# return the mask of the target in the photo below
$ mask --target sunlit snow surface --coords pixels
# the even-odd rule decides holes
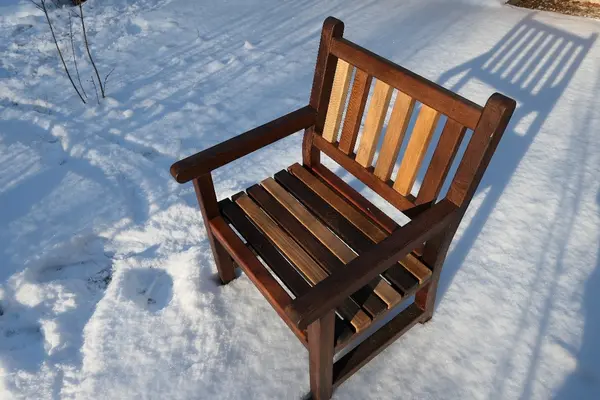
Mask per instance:
[[[215,268],[191,184],[177,185],[167,171],[172,162],[307,104],[322,20],[330,14],[346,21],[346,37],[481,104],[497,90],[517,99],[518,109],[454,240],[442,276],[436,313],[431,323],[414,328],[335,391],[335,399],[600,399],[600,94],[600,22],[503,6],[499,0],[444,1],[402,0],[311,1],[88,0],[84,7],[92,49],[103,75],[115,67],[107,83],[108,98],[96,105],[89,64],[78,49],[79,67],[90,105],[81,105],[62,70],[43,15],[25,0],[2,0],[0,12],[0,398],[53,399],[299,399],[308,392],[308,363],[304,348],[243,274],[228,286],[216,285]],[[219,197],[231,195],[301,159],[299,133],[213,173]],[[71,66],[66,10],[51,12],[68,62]],[[380,199],[372,199],[387,212],[398,215]],[[81,50],[81,36],[75,23],[77,48]],[[342,173],[358,189],[359,182]]]

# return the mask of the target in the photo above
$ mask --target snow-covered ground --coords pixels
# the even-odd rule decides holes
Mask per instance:
[[[299,399],[309,390],[306,351],[244,275],[227,286],[217,286],[213,261],[191,185],[176,185],[167,171],[173,161],[307,104],[321,23],[330,14],[345,21],[347,37],[482,104],[496,90],[518,99],[519,107],[451,248],[443,274],[437,310],[432,322],[413,329],[336,390],[335,399],[600,399],[600,60],[599,21],[504,7],[499,0],[377,0],[335,1],[223,0],[88,0],[85,6],[89,35],[102,74],[116,67],[108,82],[109,99],[83,106],[62,72],[43,15],[25,0],[1,0],[0,17],[0,398],[227,399]],[[218,195],[226,197],[301,159],[299,134],[214,172]],[[82,78],[91,99],[90,66],[79,56]],[[52,12],[62,36],[66,25],[65,12]]]

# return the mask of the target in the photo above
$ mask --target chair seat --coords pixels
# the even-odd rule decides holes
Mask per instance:
[[[246,190],[220,202],[220,212],[275,277],[282,287],[294,297],[301,296],[336,269],[342,268],[353,259],[387,237],[392,232],[351,202],[339,191],[299,164],[294,164],[285,171],[281,171]],[[409,254],[406,258],[356,292],[336,309],[336,350],[340,350],[374,321],[382,319],[387,312],[412,295],[431,278],[431,270],[414,254]],[[359,200],[370,209],[377,209],[363,197]]]

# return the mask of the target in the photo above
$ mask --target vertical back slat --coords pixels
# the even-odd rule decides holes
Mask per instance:
[[[366,117],[364,129],[357,153],[356,161],[364,167],[370,167],[372,163],[375,152],[379,139],[392,94],[393,88],[381,80],[376,80]]]
[[[349,154],[353,152],[356,142],[359,129],[372,80],[372,77],[365,72],[357,68],[355,75],[351,93],[342,130],[339,147],[344,153]]]
[[[408,144],[394,185],[394,189],[404,196],[409,195],[417,175],[418,170],[425,155],[440,116],[440,112],[423,104],[420,111]]]
[[[377,161],[374,174],[385,182],[391,178],[392,171],[407,128],[415,105],[415,100],[411,97],[402,92],[398,91],[384,138],[383,144],[379,155]]]
[[[342,116],[346,101],[353,67],[344,60],[338,59],[328,108],[322,137],[332,143],[336,142],[341,122]]]
[[[416,204],[418,205],[435,201],[443,185],[466,131],[465,127],[452,119],[448,118],[426,173],[422,184],[416,199]]]

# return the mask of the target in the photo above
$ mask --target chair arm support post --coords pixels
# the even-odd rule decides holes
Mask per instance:
[[[306,106],[279,118],[253,129],[179,161],[173,164],[170,169],[171,174],[177,182],[184,183],[203,175],[290,135],[315,124],[316,110],[310,106]]]
[[[301,330],[305,329],[312,323],[340,304],[341,302],[377,276],[405,257],[415,248],[449,227],[461,216],[459,208],[446,198],[439,202],[385,239],[358,257],[317,284],[304,295],[295,299],[286,309],[286,313]]]

